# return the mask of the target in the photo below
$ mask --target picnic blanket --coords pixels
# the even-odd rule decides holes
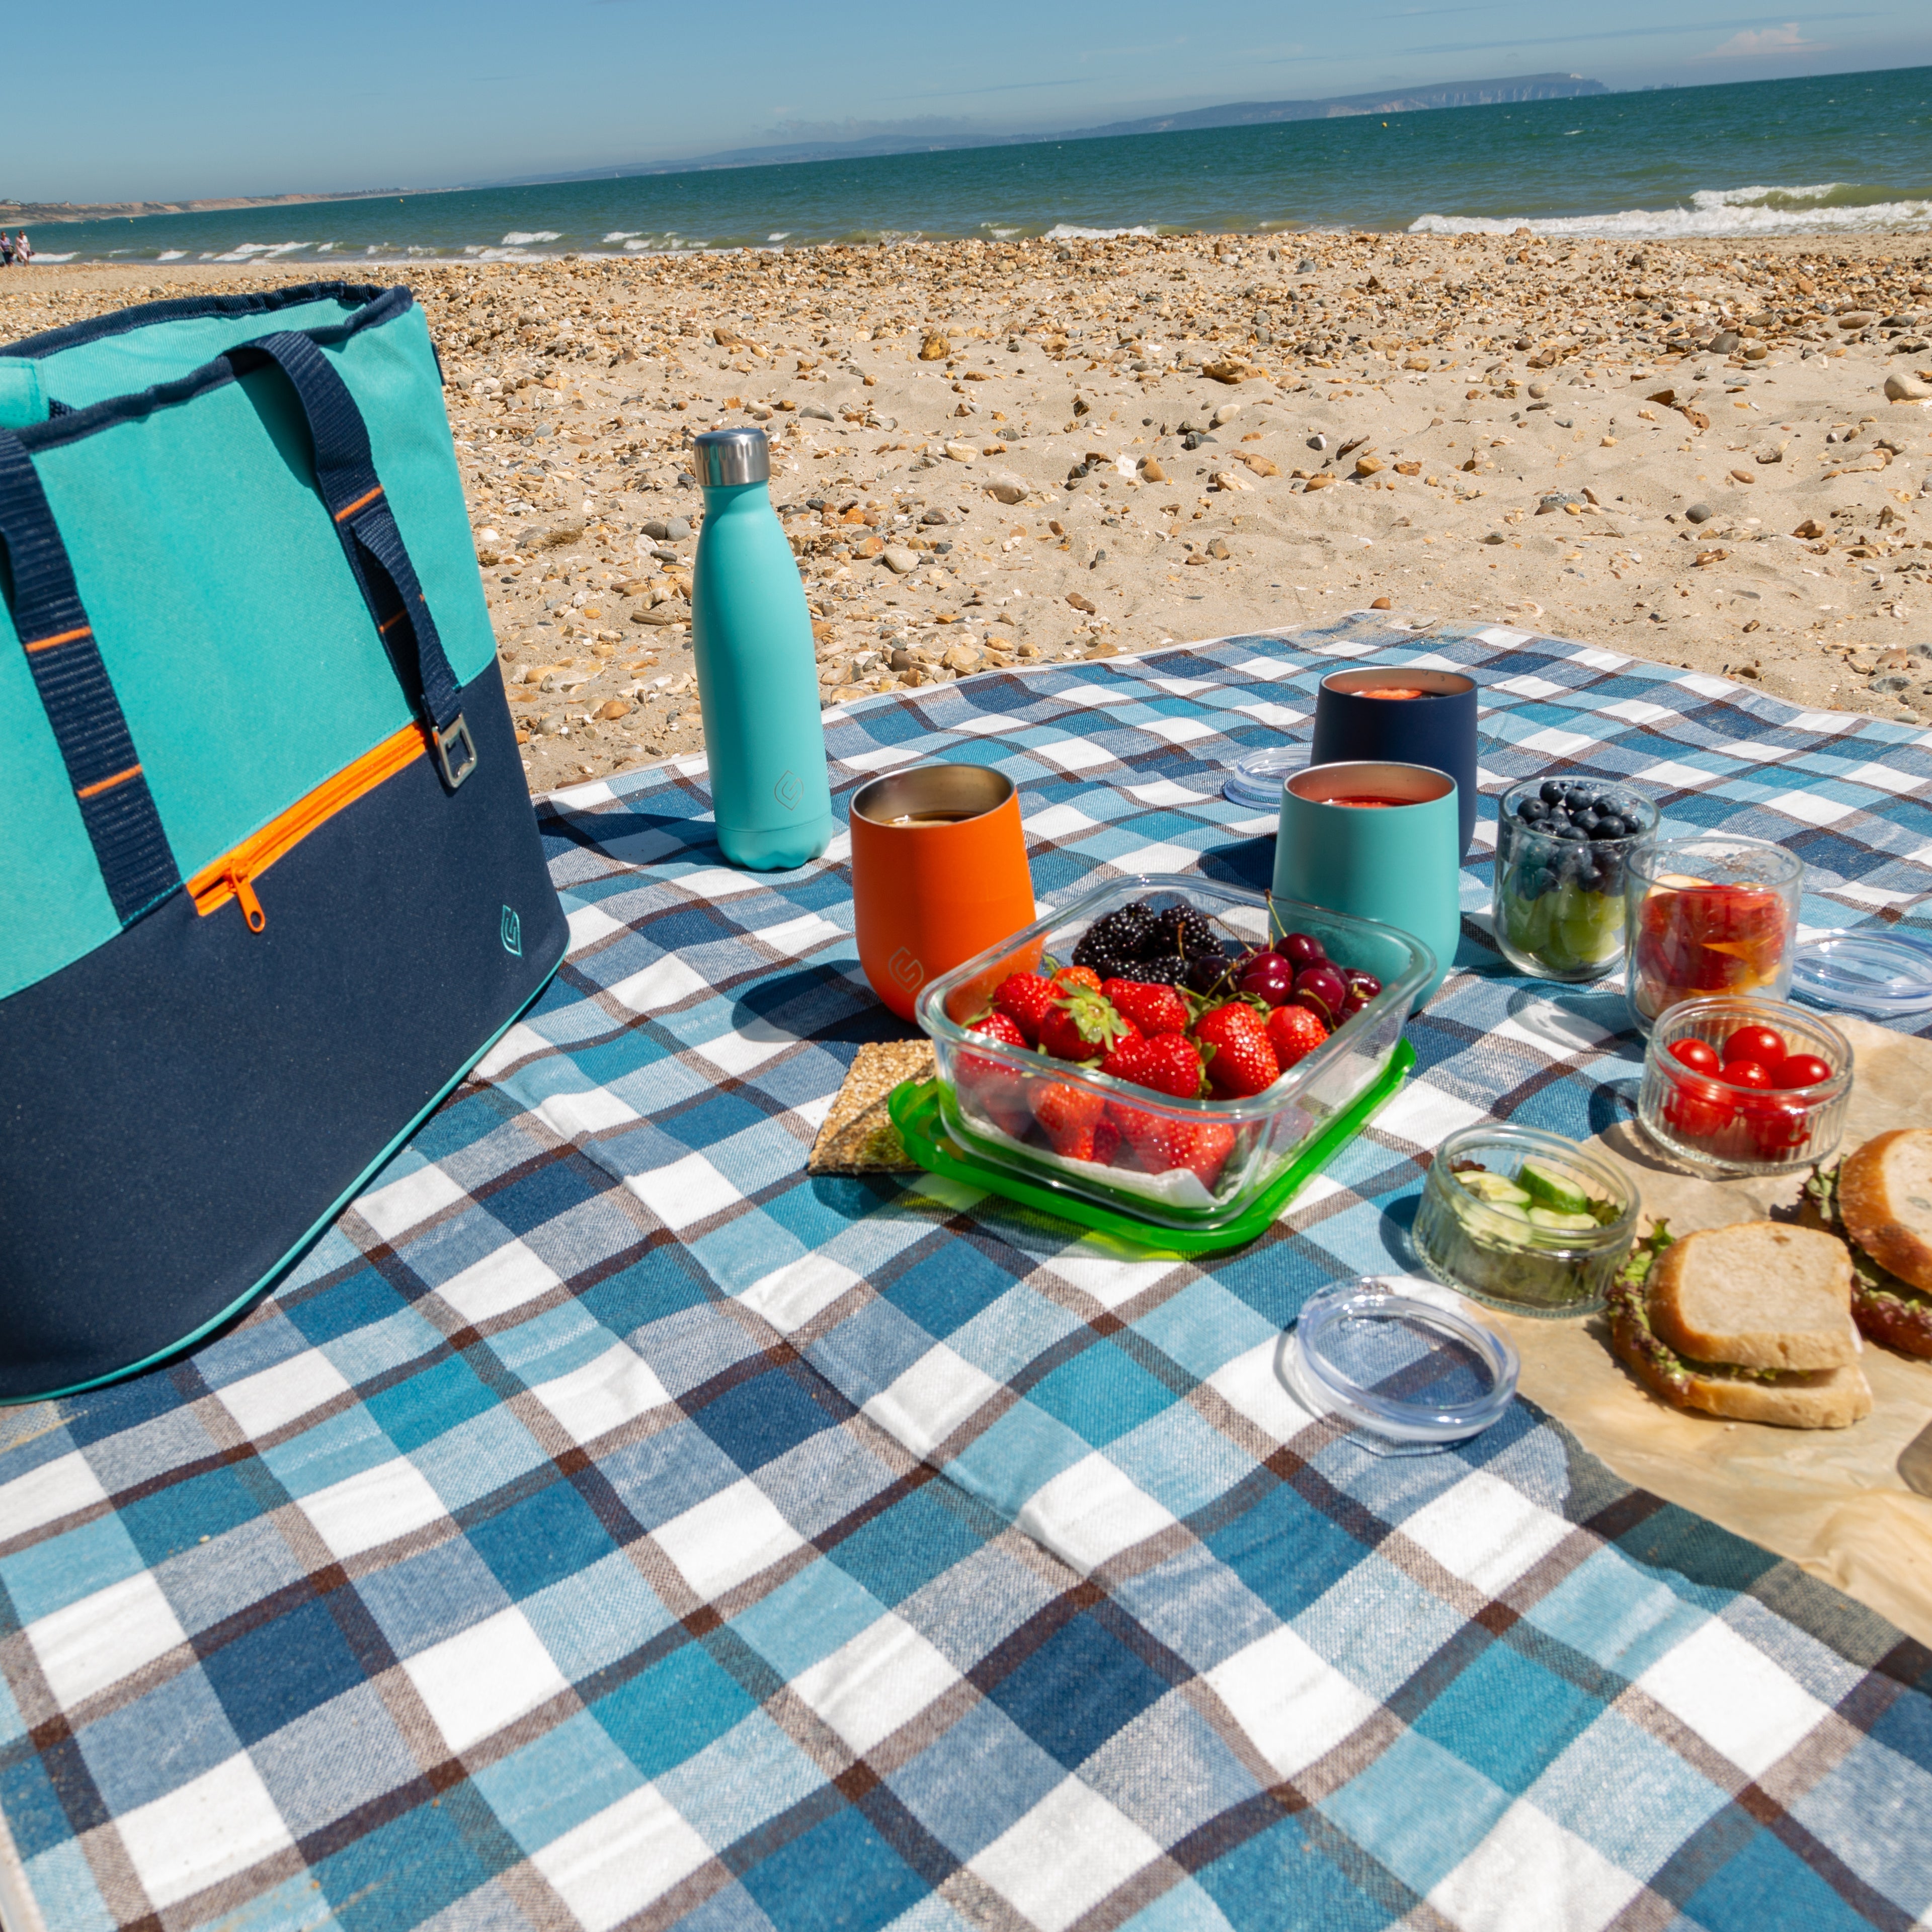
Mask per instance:
[[[1419,1076],[1263,1240],[1195,1264],[1139,1258],[944,1182],[806,1176],[805,1154],[858,1045],[898,1034],[858,972],[843,842],[799,874],[748,875],[719,862],[697,760],[560,795],[543,818],[574,943],[554,987],[267,1301],[193,1357],[134,1382],[0,1418],[0,1909],[10,1932],[662,1928],[1180,1932],[1191,1928],[1906,1928],[1932,1908],[1932,1653],[1797,1568],[1619,1480],[1528,1404],[1459,1451],[1390,1460],[1298,1410],[1274,1372],[1278,1337],[1311,1291],[1337,1276],[1404,1268],[1423,1153],[1453,1127],[1493,1114],[1584,1136],[1628,1103],[1639,1063],[1613,991],[1556,989],[1507,973],[1486,941],[1486,847],[1469,864],[1457,970],[1411,1028]],[[828,715],[836,791],[920,758],[991,761],[1018,784],[1040,897],[1066,898],[1105,874],[1180,870],[1264,882],[1273,824],[1221,799],[1224,769],[1245,750],[1309,730],[1318,676],[1366,654],[1466,668],[1483,682],[1485,787],[1561,765],[1643,785],[1673,831],[1719,826],[1790,842],[1808,862],[1810,925],[1921,916],[1932,881],[1932,740],[1900,724],[1798,711],[1750,689],[1517,631],[1355,616],[1334,626],[914,691]]]

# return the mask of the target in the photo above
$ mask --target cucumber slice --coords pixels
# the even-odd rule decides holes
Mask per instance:
[[[1517,1182],[1534,1202],[1541,1207],[1573,1214],[1582,1213],[1588,1208],[1590,1198],[1581,1186],[1562,1171],[1532,1157],[1524,1158],[1518,1169]]]
[[[1492,1204],[1506,1203],[1522,1207],[1530,1204],[1532,1196],[1506,1177],[1486,1172],[1462,1173],[1458,1178],[1464,1186],[1484,1200]]]
[[[1533,1214],[1537,1210],[1527,1209],[1513,1202],[1498,1201],[1491,1201],[1484,1203],[1492,1214],[1510,1220],[1527,1223],[1530,1222]]]
[[[1584,1232],[1594,1231],[1598,1225],[1592,1216],[1587,1214],[1571,1212],[1539,1206],[1527,1210],[1527,1219],[1533,1226],[1554,1231]]]

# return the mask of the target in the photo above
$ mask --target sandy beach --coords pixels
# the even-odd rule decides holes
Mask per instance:
[[[1166,641],[1286,626],[1378,604],[1418,616],[1486,617],[1740,680],[1802,704],[1932,721],[1932,242],[1916,235],[1612,246],[1528,236],[1292,236],[913,244],[751,254],[370,268],[370,280],[410,281],[436,335],[477,544],[535,790],[698,747],[687,594],[700,506],[683,449],[694,431],[754,420],[773,438],[773,484],[812,604],[826,701],[1004,666],[1138,651]],[[110,308],[198,290],[259,288],[297,277],[184,264],[177,268],[44,267],[0,274],[0,337],[8,341]]]

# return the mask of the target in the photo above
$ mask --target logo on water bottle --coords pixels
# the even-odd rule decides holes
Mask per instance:
[[[514,956],[520,957],[522,953],[520,917],[515,910],[506,904],[502,907],[500,932],[501,943],[505,951]]]
[[[773,788],[774,796],[781,806],[788,811],[794,809],[802,796],[804,788],[802,781],[788,768],[778,778]]]
[[[917,989],[925,976],[923,965],[907,948],[902,948],[892,956],[888,964],[888,971],[894,980],[910,992]]]

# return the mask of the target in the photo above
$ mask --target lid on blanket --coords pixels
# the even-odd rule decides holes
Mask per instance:
[[[1312,748],[1304,742],[1286,742],[1252,753],[1238,761],[1223,785],[1224,796],[1232,802],[1266,810],[1278,811],[1286,778],[1307,766]]]
[[[1874,927],[1828,931],[1812,935],[1796,950],[1792,973],[1792,992],[1814,1004],[1882,1019],[1918,1013],[1932,1007],[1932,942]]]

